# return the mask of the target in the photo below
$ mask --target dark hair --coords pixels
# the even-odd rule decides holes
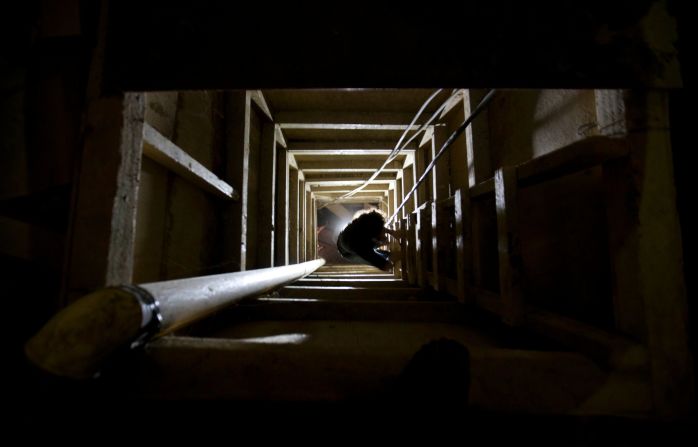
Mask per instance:
[[[355,252],[358,252],[369,247],[373,248],[374,244],[373,239],[378,239],[383,231],[385,223],[383,215],[379,212],[374,210],[360,215],[353,220],[342,232],[343,243]]]

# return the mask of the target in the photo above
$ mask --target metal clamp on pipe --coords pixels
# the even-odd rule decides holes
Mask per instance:
[[[131,348],[136,348],[143,345],[149,340],[161,331],[163,318],[160,309],[159,303],[146,289],[133,285],[123,285],[116,288],[124,290],[132,294],[138,300],[142,310],[141,331],[140,335],[131,344]]]

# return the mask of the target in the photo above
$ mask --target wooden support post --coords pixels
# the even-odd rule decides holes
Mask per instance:
[[[111,97],[97,97],[87,105],[87,128],[91,130],[85,134],[80,166],[72,206],[72,213],[69,231],[69,243],[65,266],[66,272],[63,287],[63,304],[68,304],[83,295],[100,287],[132,282],[136,213],[141,164],[143,129],[145,106],[143,94],[130,93]]]
[[[467,188],[456,190],[454,198],[454,209],[456,241],[456,267],[458,298],[462,303],[471,302],[469,292],[471,281],[472,259],[472,223],[470,217],[471,212],[469,195]]]
[[[500,286],[500,293],[503,305],[502,316],[504,322],[513,326],[517,326],[523,323],[524,316],[524,307],[522,291],[522,261],[520,243],[518,231],[517,188],[517,175],[515,167],[504,167],[497,170],[495,176],[495,193],[497,220]]]
[[[289,210],[289,155],[286,148],[278,144],[276,147],[277,153],[276,192],[275,236],[275,255],[274,266],[281,266],[289,264],[289,237],[288,232]]]
[[[298,218],[299,222],[298,235],[298,240],[299,262],[304,262],[308,260],[306,248],[306,196],[305,192],[306,190],[306,184],[304,180],[299,181],[298,198],[298,211],[299,213]]]
[[[405,196],[413,188],[415,181],[414,164],[411,164],[403,169],[403,186]],[[414,192],[403,209],[405,218],[411,213],[415,210],[415,204],[416,196]]]
[[[270,122],[263,122],[261,132],[259,167],[259,187],[257,197],[258,215],[257,254],[257,268],[265,268],[274,266],[275,240],[275,218],[276,164],[277,155],[274,124]]]
[[[425,205],[420,207],[417,213],[416,240],[415,247],[417,255],[417,280],[420,287],[425,288],[428,283],[427,271],[428,261],[426,253],[427,250],[431,250],[431,242],[427,236],[428,234],[428,229],[431,225],[431,220],[427,221],[426,214],[426,208],[430,204],[423,204]]]
[[[240,199],[227,207],[224,213],[224,226],[227,230],[223,232],[224,258],[229,259],[233,266],[232,270],[246,271],[247,251],[247,222],[249,187],[250,132],[250,97],[247,91],[231,91],[226,93],[225,100],[225,142],[226,162],[224,180],[234,188],[239,193]]]
[[[306,255],[306,261],[314,259],[314,252],[312,244],[313,244],[313,235],[314,231],[313,224],[312,212],[313,208],[312,193],[308,190],[304,191],[305,199],[305,214],[306,212],[305,221],[305,236],[304,240]]]
[[[445,200],[450,196],[450,152],[446,151],[437,162],[432,171],[434,179],[434,202]],[[446,127],[436,127],[434,131],[434,147],[435,151],[440,150],[442,146],[450,135]],[[432,159],[435,154],[434,152]]]
[[[303,184],[305,183],[299,180],[299,170],[291,168],[289,174],[289,263],[294,264],[299,262],[299,246],[298,242],[299,238],[299,184]]]
[[[392,184],[388,192],[388,216],[392,216],[395,210],[395,186],[393,185]]]
[[[452,241],[449,235],[448,216],[448,208],[443,204],[431,202],[431,238],[433,285],[435,290],[447,292],[446,262],[453,262],[448,259],[449,245]]]
[[[441,290],[443,286],[440,280],[441,264],[439,255],[438,226],[438,211],[439,205],[435,202],[431,202],[431,238],[430,243],[432,266],[432,273],[433,277],[432,282],[432,287],[436,290]]]
[[[665,418],[687,417],[694,410],[695,388],[692,363],[688,340],[686,290],[684,280],[681,230],[677,212],[666,93],[657,91],[645,92],[624,92],[624,123],[616,124],[617,129],[627,129],[631,148],[629,167],[622,168],[633,174],[624,178],[632,184],[614,192],[609,198],[619,202],[626,217],[615,215],[620,219],[611,230],[611,245],[614,266],[617,321],[621,329],[628,331],[638,331],[639,317],[632,314],[644,315],[646,339],[650,355],[654,407],[658,416]],[[643,304],[644,314],[639,310],[637,299]],[[610,183],[610,188],[617,188],[616,180]],[[626,175],[622,170],[611,175]]]
[[[408,278],[408,268],[409,268],[407,260],[407,249],[406,238],[403,237],[399,242],[400,258],[400,263],[401,279],[407,282]],[[406,218],[402,218],[398,221],[399,223],[398,229],[404,234],[405,233],[407,227],[406,222]]]
[[[399,177],[396,181],[396,209],[402,203],[404,196],[403,179]],[[404,210],[404,206],[403,208],[396,217],[396,221],[403,217]]]
[[[492,177],[491,151],[489,144],[488,110],[484,110],[480,116],[472,122],[465,131],[465,135],[467,144],[467,150],[468,186],[472,187]],[[486,95],[487,91],[483,89],[470,89],[465,91],[464,99],[465,109],[465,116],[469,116],[481,100]]]
[[[311,193],[311,226],[312,230],[311,234],[312,238],[312,260],[316,259],[318,258],[317,245],[317,206],[315,197],[314,193]]]
[[[428,163],[429,154],[432,154],[433,139],[430,139],[415,152],[415,162],[416,176],[420,178],[425,170]],[[428,201],[431,200],[429,184],[430,186],[431,173],[427,179],[417,188],[416,195],[416,201],[417,207],[421,206]]]
[[[259,108],[252,101],[253,91],[246,91],[249,98],[250,109],[249,146],[249,158],[247,180],[248,178],[248,203],[246,216],[247,218],[246,227],[247,231],[246,240],[246,270],[255,269],[259,267],[258,258],[258,252],[260,248],[261,230],[260,212],[261,212],[259,200],[261,173],[260,165],[263,115]]]
[[[403,257],[406,261],[407,265],[408,280],[409,284],[414,285],[418,282],[417,276],[418,274],[417,270],[416,233],[415,229],[417,221],[417,215],[414,213],[410,213],[405,221],[406,228],[405,229],[404,239],[406,244],[406,248]]]

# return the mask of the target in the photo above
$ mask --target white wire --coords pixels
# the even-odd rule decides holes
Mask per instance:
[[[398,142],[386,159],[382,166],[375,171],[370,178],[365,181],[362,185],[347,193],[324,204],[321,209],[340,200],[348,198],[359,192],[374,180],[387,165],[397,157],[402,150],[406,147],[423,131],[430,125],[447,105],[452,98],[458,93],[458,89],[454,89],[450,96],[446,99],[425,123],[420,126],[410,138],[401,146],[402,141],[406,135],[431,101],[443,90],[438,89],[425,101],[417,113],[408,127],[406,128]]]

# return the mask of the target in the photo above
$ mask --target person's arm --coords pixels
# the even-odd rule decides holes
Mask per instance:
[[[399,230],[393,230],[389,228],[384,228],[384,231],[389,234],[394,238],[398,240],[402,239],[403,235],[403,232]]]

